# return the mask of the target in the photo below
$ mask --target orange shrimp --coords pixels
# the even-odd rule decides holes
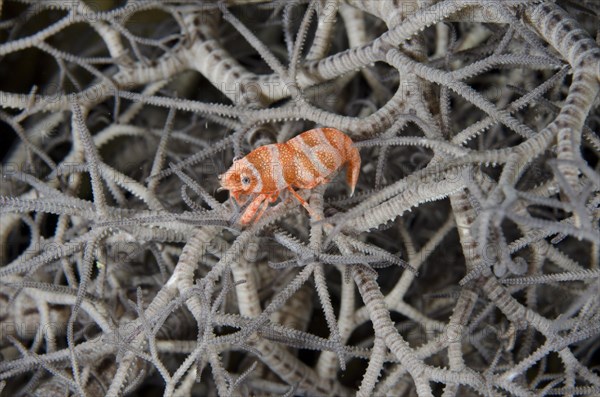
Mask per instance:
[[[273,203],[285,188],[312,214],[311,210],[307,203],[294,189],[311,189],[321,184],[328,183],[336,172],[343,166],[347,165],[346,179],[353,195],[359,174],[361,161],[359,153],[348,136],[335,128],[317,128],[302,133],[286,142],[260,146],[241,159],[235,161],[228,171],[219,176],[221,183],[221,189],[229,190],[231,196],[241,205],[241,195],[256,195],[242,215],[240,223],[247,226],[255,218],[255,222],[263,215],[269,203]]]

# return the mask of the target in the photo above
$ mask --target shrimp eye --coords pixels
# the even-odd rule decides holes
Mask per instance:
[[[250,184],[250,178],[248,176],[244,175],[242,176],[241,177],[241,181],[242,185],[247,186]]]

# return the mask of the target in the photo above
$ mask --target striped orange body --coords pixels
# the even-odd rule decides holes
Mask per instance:
[[[310,213],[307,202],[299,196],[294,189],[311,189],[321,184],[329,182],[331,177],[343,166],[347,165],[347,181],[353,194],[357,181],[361,163],[360,156],[351,139],[345,133],[333,128],[317,128],[302,133],[286,142],[261,146],[251,152],[243,158],[235,161],[228,171],[219,177],[223,189],[229,190],[231,195],[240,204],[241,195],[257,195],[251,202],[239,222],[244,225],[249,224],[253,219],[258,220],[267,208],[269,202],[273,203],[284,189],[289,190]]]

